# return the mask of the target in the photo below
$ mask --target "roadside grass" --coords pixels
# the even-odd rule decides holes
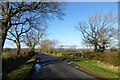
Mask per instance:
[[[31,73],[30,75],[32,69],[34,65],[34,61],[35,61],[37,56],[36,55],[34,56],[24,64],[22,65],[17,69],[8,74],[7,75],[7,76],[9,79],[10,80],[18,79],[23,80],[30,77]]]
[[[63,53],[63,55],[60,53],[56,54],[58,55],[53,54],[49,54],[47,55],[52,55],[58,57],[62,57],[66,59],[68,61],[72,61],[75,65],[79,66],[85,70],[86,70],[91,73],[96,75],[97,76],[101,77],[102,78],[118,78],[118,67],[114,67],[113,65],[107,64],[103,62],[96,60],[94,60],[82,58],[78,56],[71,55],[68,53],[69,54],[65,53],[68,55],[64,55]]]
[[[26,75],[27,77],[29,73],[32,68],[33,65],[31,64],[26,64],[28,65],[23,65],[18,69],[15,70],[8,74],[8,76],[11,80],[13,79],[22,78],[20,79],[25,78],[26,78]]]
[[[112,68],[114,69],[109,68],[110,66],[106,64],[104,64],[100,62],[94,61],[96,60],[85,59],[81,59],[81,60],[77,62],[73,61],[74,64],[81,67],[82,68],[92,73],[97,75],[98,76],[105,78],[118,78],[118,69],[116,68]]]

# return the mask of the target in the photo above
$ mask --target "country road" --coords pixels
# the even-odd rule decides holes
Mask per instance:
[[[38,73],[33,75],[32,78],[34,80],[36,77],[36,79],[47,78],[90,78],[92,79],[95,78],[93,79],[97,80],[97,78],[80,70],[79,70],[75,67],[70,65],[73,65],[71,64],[67,64],[69,63],[64,60],[61,60],[56,57],[51,56],[46,54],[42,54],[40,53],[39,55],[41,59],[41,63],[39,63],[43,66],[42,67]]]

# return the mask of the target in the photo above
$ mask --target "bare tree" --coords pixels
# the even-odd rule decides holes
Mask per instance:
[[[115,30],[115,24],[117,21],[117,17],[116,17],[111,13],[113,12],[110,12],[104,15],[100,14],[97,14],[93,16],[89,17],[88,22],[80,22],[78,26],[76,28],[81,32],[85,43],[92,44],[94,48],[94,51],[103,51],[101,52],[105,51],[106,48],[110,41],[113,36],[114,38],[114,33],[113,33]]]
[[[35,48],[35,46],[39,44],[43,37],[44,38],[46,34],[46,29],[45,28],[40,30],[31,29],[30,31],[26,33],[27,34],[23,36],[23,41],[26,45],[27,46],[30,48],[30,52],[33,52]]]
[[[60,44],[62,45],[59,45],[59,49],[62,54],[64,51],[64,45]]]
[[[0,19],[2,22],[2,48],[3,48],[5,40],[6,40],[7,32],[8,34],[9,29],[15,25],[19,25],[22,24],[25,26],[23,27],[33,26],[31,27],[37,28],[39,24],[40,26],[41,24],[41,22],[45,22],[46,25],[46,19],[50,19],[49,20],[58,17],[56,18],[62,19],[62,17],[64,14],[63,12],[64,8],[62,3],[56,2],[3,2],[2,4],[1,2],[2,8],[2,19]],[[20,25],[19,27],[21,27]]]
[[[50,39],[46,39],[42,41],[40,45],[42,50],[43,51],[48,53],[55,48],[56,42],[57,41],[48,40]]]
[[[16,44],[17,48],[17,55],[19,55],[21,48],[21,42],[24,40],[21,39],[23,35],[29,31],[31,27],[30,26],[27,30],[24,26],[25,25],[20,25],[23,27],[18,27],[18,25],[15,25],[9,29],[7,39],[12,41]]]

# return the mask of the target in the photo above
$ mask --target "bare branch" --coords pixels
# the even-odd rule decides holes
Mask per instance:
[[[88,24],[87,24],[84,22],[80,22],[78,27],[77,28],[82,34],[82,35],[84,39],[85,42],[86,40],[89,44],[94,45],[95,52],[96,51],[104,51],[106,47],[106,46],[109,42],[112,37],[113,39],[113,34],[115,34],[111,31],[113,28],[115,23],[116,23],[115,19],[116,19],[112,14],[111,12],[106,15],[102,16],[100,15],[102,14],[98,14],[94,16],[89,17]]]

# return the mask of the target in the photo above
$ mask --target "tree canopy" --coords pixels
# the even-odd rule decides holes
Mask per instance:
[[[64,10],[64,6],[63,3],[57,2],[3,2],[2,4],[1,2],[2,8],[2,20],[1,18],[2,24],[2,49],[4,45],[4,41],[5,42],[8,32],[8,30],[12,27],[16,25],[25,25],[23,26],[27,28],[32,27],[36,29],[39,29],[40,25],[43,26],[45,26],[47,24],[47,20],[52,20],[50,19],[57,18],[62,19],[62,16],[65,15],[63,11]]]

